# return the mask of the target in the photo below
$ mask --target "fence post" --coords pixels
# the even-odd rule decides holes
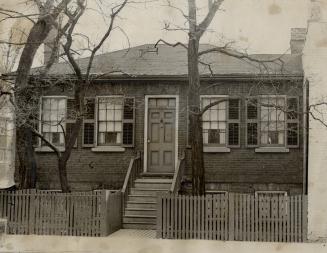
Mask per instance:
[[[234,239],[234,195],[233,193],[229,193],[228,196],[228,208],[229,226],[229,236],[228,240],[231,241],[235,240]]]
[[[101,236],[107,236],[108,234],[108,227],[107,210],[107,194],[106,190],[102,190],[101,193],[101,225],[100,223],[101,229]]]
[[[156,237],[158,238],[162,238],[162,197],[163,197],[162,195],[158,193],[157,196],[157,202],[156,206],[157,210],[156,209],[157,213],[157,218],[156,222],[157,226]]]
[[[302,220],[302,238],[303,242],[307,242],[308,238],[307,232],[308,220],[308,197],[307,195],[303,195],[302,198]]]
[[[29,229],[28,230],[28,234],[36,234],[35,231],[36,213],[36,189],[30,189],[29,191],[28,189],[29,201],[29,220],[28,225]]]

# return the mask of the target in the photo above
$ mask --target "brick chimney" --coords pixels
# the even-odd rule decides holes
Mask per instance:
[[[303,50],[305,42],[307,31],[307,29],[305,28],[291,28],[291,38],[290,42],[291,54],[301,54]]]

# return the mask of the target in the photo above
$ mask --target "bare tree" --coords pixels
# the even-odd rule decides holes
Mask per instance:
[[[0,11],[5,15],[5,19],[27,19],[33,24],[31,29],[28,34],[26,42],[12,43],[8,41],[1,41],[1,44],[5,44],[9,45],[13,44],[22,46],[23,48],[16,73],[15,86],[14,90],[16,99],[15,102],[17,122],[18,132],[18,139],[23,140],[21,152],[22,161],[24,167],[20,172],[22,176],[21,184],[23,188],[35,187],[35,177],[30,175],[35,175],[36,169],[36,163],[33,144],[33,135],[39,138],[54,151],[58,159],[58,168],[61,187],[63,192],[68,192],[70,190],[67,178],[67,163],[81,128],[85,111],[84,99],[86,90],[90,88],[92,75],[91,70],[94,58],[96,54],[111,34],[113,30],[117,28],[114,23],[119,14],[127,4],[129,0],[116,1],[111,4],[111,11],[110,15],[105,15],[109,20],[107,29],[98,42],[94,44],[88,43],[87,48],[82,50],[90,53],[89,61],[87,65],[86,72],[79,66],[75,58],[76,51],[73,47],[73,36],[77,36],[76,26],[87,8],[87,4],[86,0],[63,0],[59,1],[49,0],[44,1],[36,0],[32,1],[37,7],[39,13],[33,14],[26,14],[11,10],[1,8]],[[35,113],[42,90],[54,86],[60,82],[73,87],[75,106],[75,122],[69,135],[63,130],[65,138],[65,150],[61,151],[46,138],[36,126],[39,119]],[[37,77],[30,78],[30,72],[37,50],[44,42],[50,31],[55,28],[58,34],[52,44],[53,46],[50,59],[45,65]],[[54,62],[60,46],[63,48],[63,56],[73,70],[74,74],[74,78],[61,77],[55,81],[48,81],[47,75],[51,67]],[[101,0],[96,4],[101,5]],[[84,34],[83,38],[88,38]],[[63,122],[59,122],[61,127]],[[59,15],[60,20],[64,22],[59,22]]]
[[[220,100],[201,108],[200,97],[201,86],[200,81],[199,65],[204,65],[210,72],[212,76],[214,73],[210,64],[201,59],[204,55],[216,52],[240,59],[246,61],[251,64],[253,63],[264,72],[269,73],[269,64],[275,64],[282,69],[284,64],[282,59],[282,55],[272,59],[263,60],[254,58],[250,55],[233,50],[231,42],[226,43],[222,46],[215,46],[202,50],[200,48],[200,41],[204,34],[208,29],[217,12],[220,8],[224,0],[208,0],[208,11],[202,21],[198,22],[198,8],[196,0],[188,0],[188,11],[187,13],[182,9],[176,6],[169,0],[167,0],[167,5],[181,13],[189,27],[184,27],[176,26],[172,28],[170,24],[166,23],[164,28],[168,31],[175,31],[177,30],[187,32],[188,36],[188,43],[185,44],[181,42],[171,43],[161,39],[155,44],[162,43],[174,47],[179,46],[187,49],[188,73],[188,100],[189,122],[190,139],[191,153],[192,181],[192,193],[195,195],[205,195],[205,173],[204,168],[203,145],[202,120],[202,116],[207,110],[216,105],[226,100]]]

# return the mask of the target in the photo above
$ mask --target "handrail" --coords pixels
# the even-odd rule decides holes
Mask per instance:
[[[185,152],[183,152],[181,157],[178,160],[176,167],[176,169],[174,173],[172,184],[169,192],[171,193],[175,193],[180,189],[181,179],[184,173],[184,166],[181,165],[185,158]]]
[[[127,194],[129,193],[130,189],[131,188],[134,181],[138,176],[143,168],[141,158],[141,154],[139,151],[136,156],[136,157],[131,158],[127,172],[125,178],[123,186],[121,191],[123,195],[123,210],[125,210],[125,203],[127,199]]]

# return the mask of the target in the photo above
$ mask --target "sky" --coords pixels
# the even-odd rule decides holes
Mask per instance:
[[[233,41],[236,49],[246,50],[250,53],[284,53],[289,47],[290,33],[290,29],[294,27],[306,27],[309,10],[309,0],[225,0],[221,7],[222,10],[218,11],[208,31],[200,42],[205,43],[216,44]],[[110,39],[100,51],[105,52],[122,49],[129,46],[134,46],[151,43],[155,43],[160,38],[170,42],[174,42],[178,41],[187,42],[187,33],[184,31],[167,31],[163,29],[165,23],[170,25],[171,29],[177,26],[185,26],[185,20],[178,10],[168,7],[165,0],[159,0],[140,4],[132,4],[123,10],[116,24],[120,28],[115,30]],[[106,26],[102,16],[96,11],[97,7],[94,0],[89,0],[88,3],[90,8],[81,20],[78,26],[78,31],[90,37],[95,44],[98,41],[105,30]],[[31,11],[31,8],[22,3],[24,0],[0,0],[0,6],[22,11]],[[208,0],[196,0],[199,7],[199,22],[203,18],[207,8],[206,4]],[[171,0],[172,3],[187,12],[187,0]],[[10,25],[2,25],[0,28],[0,35],[4,36]],[[33,65],[40,65],[41,58],[41,52]],[[101,0],[105,3],[110,3],[110,0]],[[81,39],[78,44],[84,44]],[[104,12],[109,13],[108,7]]]

